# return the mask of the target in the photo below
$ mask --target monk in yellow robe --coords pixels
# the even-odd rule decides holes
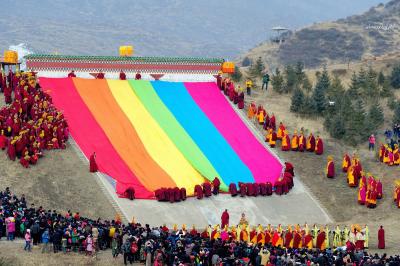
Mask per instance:
[[[297,134],[297,131],[295,131],[292,137],[291,146],[291,150],[294,151],[298,151],[299,145],[299,138]]]
[[[277,139],[281,140],[283,138],[284,134],[284,133],[286,129],[282,122],[280,122],[280,124],[278,128],[277,135]]]
[[[285,130],[284,135],[282,138],[281,149],[283,151],[289,151],[291,146],[290,140],[290,136],[287,134],[287,130],[286,132]]]

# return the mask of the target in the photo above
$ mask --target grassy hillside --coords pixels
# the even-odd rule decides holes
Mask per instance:
[[[398,15],[400,12],[400,0],[393,0],[385,5],[381,4],[372,8],[363,14],[349,17],[332,22],[321,23],[313,25],[291,33],[284,43],[280,45],[266,42],[254,48],[239,58],[239,63],[246,57],[253,60],[260,57],[272,68],[282,65],[298,62],[303,62],[307,68],[313,68],[324,64],[343,63],[372,59],[388,53],[395,52],[400,45],[400,18]]]

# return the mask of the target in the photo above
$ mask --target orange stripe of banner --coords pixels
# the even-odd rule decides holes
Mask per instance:
[[[109,88],[106,80],[97,79],[99,80],[74,78],[73,80],[76,88],[82,98],[97,121],[103,129],[112,144],[117,151],[129,167],[135,174],[143,185],[148,189],[153,191],[162,187],[175,187],[176,185],[169,175],[156,163],[148,153],[132,125],[115,100]]]

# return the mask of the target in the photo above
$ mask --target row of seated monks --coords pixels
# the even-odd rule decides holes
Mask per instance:
[[[271,196],[274,192],[278,195],[287,194],[294,185],[293,179],[294,177],[294,168],[292,164],[288,162],[285,162],[285,169],[282,177],[276,180],[274,184],[270,182],[262,183],[246,183],[238,182],[239,190],[235,183],[231,183],[229,186],[229,193],[233,197],[240,195],[241,197],[250,196]],[[158,201],[170,202],[172,203],[186,200],[187,197],[185,188],[180,188],[176,187],[174,188],[161,188],[155,191],[155,196]],[[205,182],[201,185],[196,185],[194,189],[194,196],[199,200],[205,198],[210,197],[214,194],[215,196],[219,194],[221,182],[216,176],[212,182]]]

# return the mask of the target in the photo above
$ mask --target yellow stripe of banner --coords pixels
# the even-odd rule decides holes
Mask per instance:
[[[193,195],[194,187],[195,185],[203,183],[204,179],[189,163],[150,114],[132,90],[128,82],[127,81],[113,80],[107,80],[110,89],[115,99],[130,121],[136,130],[140,138],[148,152],[151,156],[171,177],[174,180],[178,187],[185,187],[188,195]]]

